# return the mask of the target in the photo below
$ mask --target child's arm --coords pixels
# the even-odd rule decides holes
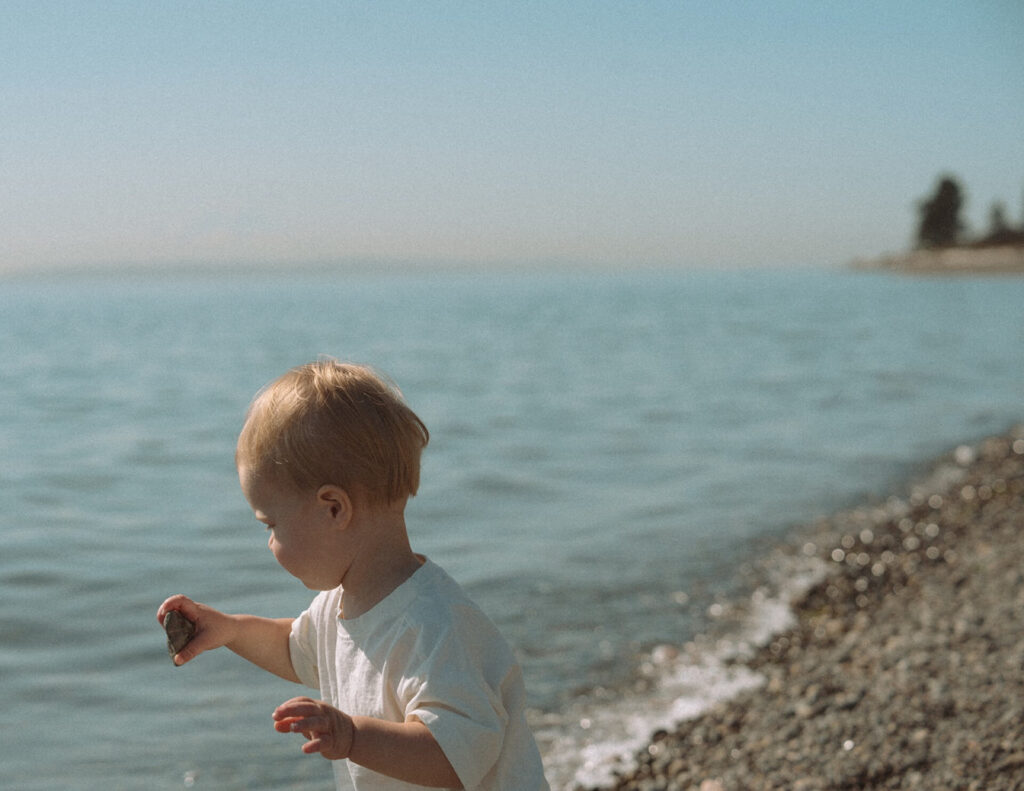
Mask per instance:
[[[298,697],[285,702],[274,711],[275,729],[281,732],[301,732],[310,740],[302,748],[306,754],[319,753],[327,759],[348,759],[360,765],[387,776],[417,785],[441,788],[462,788],[462,783],[426,725],[415,717],[399,723],[367,717],[352,717],[323,702],[304,697]]]
[[[292,618],[273,619],[247,615],[230,615],[194,601],[182,595],[169,597],[158,609],[157,618],[160,624],[168,611],[177,610],[195,624],[195,636],[174,658],[175,664],[183,665],[205,651],[224,646],[260,667],[290,681],[301,683],[293,668],[290,657],[289,640]]]

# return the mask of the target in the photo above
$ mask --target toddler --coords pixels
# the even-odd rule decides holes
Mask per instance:
[[[259,393],[251,405],[238,441],[236,459],[241,488],[257,519],[268,527],[270,549],[281,566],[318,595],[299,617],[278,619],[224,613],[180,595],[169,597],[158,609],[158,620],[174,609],[194,623],[195,636],[173,659],[183,665],[205,651],[223,646],[276,675],[319,691],[319,699],[295,696],[272,712],[276,730],[304,735],[303,751],[333,760],[336,777],[347,768],[356,790],[426,787],[535,791],[547,789],[538,749],[525,720],[525,692],[521,670],[509,646],[486,616],[439,566],[411,550],[404,517],[405,503],[418,489],[421,452],[430,438],[426,427],[405,403],[397,389],[366,367],[323,360],[290,370]]]

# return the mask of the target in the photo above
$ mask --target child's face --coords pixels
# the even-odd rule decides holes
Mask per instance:
[[[337,560],[344,555],[337,551],[337,531],[333,530],[327,511],[319,502],[315,493],[303,493],[287,486],[254,478],[245,466],[240,466],[238,471],[242,490],[258,521],[265,524],[270,533],[268,545],[280,565],[310,589],[328,590],[338,586],[345,570]]]

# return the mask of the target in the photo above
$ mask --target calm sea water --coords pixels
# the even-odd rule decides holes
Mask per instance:
[[[288,367],[324,354],[371,363],[394,377],[432,432],[420,495],[409,508],[413,544],[449,570],[494,618],[522,657],[549,773],[556,788],[588,774],[611,749],[645,737],[661,718],[679,716],[753,680],[717,671],[713,656],[680,665],[673,651],[707,629],[720,597],[745,595],[737,570],[795,525],[860,499],[880,496],[933,454],[1024,419],[1024,278],[913,278],[831,271],[790,272],[333,274],[38,278],[0,281],[0,761],[5,789],[316,789],[332,787],[327,763],[298,753],[299,741],[273,732],[269,712],[301,689],[266,675],[223,650],[174,670],[154,614],[163,597],[180,591],[223,609],[279,616],[297,614],[313,595],[277,567],[237,487],[231,456],[242,415],[254,391]],[[746,627],[756,632],[785,617],[771,591],[759,595]]]

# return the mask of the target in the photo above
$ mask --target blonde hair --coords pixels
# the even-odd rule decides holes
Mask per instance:
[[[416,414],[405,403],[398,387],[368,367],[325,359],[293,368],[260,391],[251,403],[237,444],[236,463],[248,467],[251,475],[289,483],[301,490],[313,490],[325,484],[335,484],[372,505],[384,505],[414,496],[419,486],[420,454],[429,441],[429,432]]]

